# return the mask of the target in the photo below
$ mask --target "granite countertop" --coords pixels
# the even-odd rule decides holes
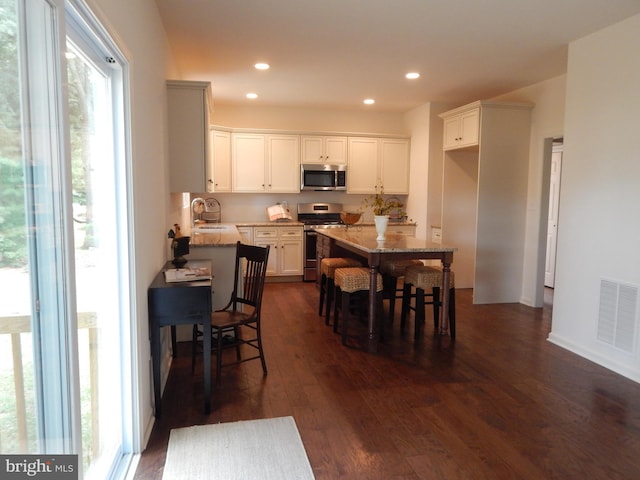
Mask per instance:
[[[220,223],[218,224],[208,224],[204,226],[192,228],[190,244],[190,247],[216,247],[235,246],[237,242],[242,239],[235,224],[229,223]]]
[[[239,222],[234,224],[238,227],[259,227],[266,226],[287,227],[301,227],[304,225],[302,222],[294,221],[265,221],[263,222]]]
[[[439,244],[423,238],[419,238],[412,236],[393,233],[387,233],[384,240],[380,241],[376,240],[377,234],[373,231],[360,231],[351,229],[330,229],[317,231],[318,233],[352,246],[362,251],[369,253],[385,253],[395,252],[400,253],[423,252],[456,252],[457,248]]]
[[[268,221],[258,222],[218,223],[212,223],[201,226],[192,228],[191,234],[190,247],[218,247],[235,246],[237,241],[241,241],[241,237],[238,231],[238,227],[303,227],[304,223],[296,221]],[[415,226],[415,223],[407,222],[390,222],[388,227],[397,226]],[[361,222],[353,227],[374,226],[374,222]],[[350,231],[355,230],[351,227]],[[339,230],[347,230],[345,229],[336,229]]]

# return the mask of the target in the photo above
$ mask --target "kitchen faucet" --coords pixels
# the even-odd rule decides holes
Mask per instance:
[[[200,197],[197,197],[192,200],[191,205],[191,211],[192,227],[195,227],[196,224],[196,220],[201,220],[203,211],[205,210],[205,203],[204,199]]]

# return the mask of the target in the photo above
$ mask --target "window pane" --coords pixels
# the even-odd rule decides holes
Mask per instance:
[[[31,328],[31,293],[26,221],[25,192],[25,164],[23,157],[18,47],[18,17],[15,0],[0,0],[0,290],[3,294],[0,304],[0,452],[7,454],[16,453],[38,453],[34,380],[34,367]]]
[[[75,242],[76,289],[78,324],[78,347],[80,366],[83,460],[87,477],[101,478],[121,446],[121,388],[120,295],[118,241],[117,189],[116,185],[111,84],[109,71],[99,64],[104,58],[97,57],[94,62],[87,53],[69,40],[67,44],[69,95],[69,119],[70,123],[74,230]]]

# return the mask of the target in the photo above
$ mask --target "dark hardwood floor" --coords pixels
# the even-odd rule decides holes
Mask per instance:
[[[191,375],[190,344],[181,344],[163,397],[163,417],[156,422],[147,450],[142,454],[136,479],[161,479],[170,429],[193,425],[293,415],[317,479],[614,479],[640,479],[640,385],[549,343],[550,306],[537,310],[519,304],[471,305],[471,290],[457,290],[457,339],[454,345],[442,345],[432,337],[433,327],[429,322],[423,343],[415,346],[410,331],[404,337],[398,333],[398,320],[389,330],[377,355],[346,347],[317,314],[318,293],[312,283],[267,284],[264,297],[263,332],[269,374],[263,378],[259,362],[250,362],[223,372],[221,391],[214,393],[212,414],[204,415],[201,366]]]

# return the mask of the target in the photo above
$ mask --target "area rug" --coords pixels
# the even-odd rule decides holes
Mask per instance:
[[[293,416],[268,419],[245,421],[188,427],[171,430],[166,460],[162,480],[199,480],[210,479],[223,480],[242,479],[280,480],[291,479],[301,480],[315,479]]]

